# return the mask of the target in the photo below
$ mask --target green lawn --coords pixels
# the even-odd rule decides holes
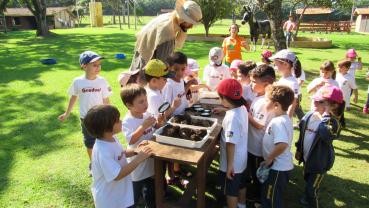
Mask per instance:
[[[85,50],[93,50],[106,57],[103,63],[101,75],[108,80],[114,91],[111,101],[121,110],[122,114],[126,111],[119,97],[119,86],[116,79],[118,74],[129,67],[135,41],[135,31],[125,29],[120,31],[117,25],[109,25],[104,28],[83,28],[60,30],[54,30],[55,36],[48,38],[34,38],[34,31],[22,31],[5,34],[0,33],[0,178],[0,207],[92,207],[93,203],[90,191],[91,179],[87,175],[88,158],[82,142],[77,105],[73,111],[72,115],[64,124],[58,121],[57,116],[64,112],[68,101],[67,90],[73,78],[83,73],[78,64],[78,55]],[[319,34],[301,33],[305,36],[327,37],[333,40],[334,45],[333,49],[293,49],[298,55],[307,74],[308,82],[317,76],[319,65],[326,59],[336,62],[342,59],[347,48],[355,47],[363,58],[365,70],[358,72],[357,79],[359,86],[359,104],[346,114],[348,128],[342,132],[342,138],[335,142],[336,152],[336,163],[322,184],[321,199],[322,207],[366,207],[369,201],[369,179],[368,175],[369,149],[369,126],[368,116],[362,115],[361,110],[367,96],[368,82],[363,78],[369,64],[368,35],[352,34]],[[302,166],[295,166],[285,197],[286,207],[299,207],[297,200],[303,191]],[[196,42],[187,42],[182,51],[192,58],[196,58],[203,68],[207,62],[208,52],[211,47],[220,45],[222,43]],[[227,33],[230,20],[224,20],[216,25],[210,32],[217,33]],[[41,65],[39,59],[49,57],[57,58],[58,64],[51,66]],[[244,53],[244,58],[259,61],[260,47],[257,52]],[[303,106],[306,111],[310,103],[304,86]],[[114,58],[114,54],[122,52],[128,55],[126,60],[121,61]],[[190,33],[203,33],[203,27],[199,26]],[[208,192],[210,204],[212,201],[211,192]],[[246,34],[247,27],[241,32]],[[213,173],[210,182],[214,182]],[[215,184],[209,184],[209,189]]]

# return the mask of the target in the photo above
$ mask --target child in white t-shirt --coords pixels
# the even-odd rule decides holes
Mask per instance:
[[[106,80],[102,77],[98,76],[101,70],[101,64],[100,60],[104,58],[94,52],[90,51],[86,51],[80,54],[79,62],[81,67],[85,72],[85,74],[74,79],[72,84],[69,89],[68,93],[70,96],[69,103],[66,111],[61,115],[57,118],[61,121],[65,121],[69,116],[78,98],[79,98],[79,110],[80,114],[81,124],[89,109],[96,105],[105,104],[109,104],[109,96],[111,96],[112,92],[110,87]],[[84,144],[87,149],[87,152],[91,162],[92,149],[95,142],[96,138],[90,135],[84,126],[85,125],[81,125],[83,135],[84,139]],[[89,169],[91,170],[91,165],[89,165]]]
[[[231,78],[231,75],[228,66],[222,64],[223,56],[224,56],[223,51],[222,49],[218,47],[213,47],[209,52],[209,62],[210,62],[204,69],[203,79],[206,83],[211,89],[213,91],[217,90],[216,89],[218,84],[224,79]]]
[[[253,100],[250,107],[248,118],[249,122],[248,135],[248,158],[247,171],[248,187],[250,187],[247,191],[247,199],[256,202],[260,202],[260,192],[261,185],[256,176],[256,171],[262,161],[264,161],[262,153],[262,141],[265,131],[266,127],[270,121],[273,117],[273,114],[266,111],[265,104],[265,89],[268,85],[273,84],[276,78],[274,69],[268,65],[264,64],[260,65],[251,71],[251,82],[252,90],[256,93],[256,97]]]
[[[176,75],[174,73],[170,72],[166,64],[158,59],[151,59],[146,65],[144,69],[145,71],[145,79],[147,83],[145,88],[147,93],[148,108],[147,112],[154,116],[156,118],[160,117],[162,114],[158,111],[161,106],[165,103],[164,97],[162,91],[165,86],[167,82],[167,78],[172,78]],[[175,98],[172,103],[171,106],[165,113],[166,116],[170,116],[173,112],[181,103],[181,98]]]
[[[357,70],[361,70],[362,68],[362,64],[361,57],[358,57],[357,52],[356,53],[355,49],[349,49],[346,53],[346,59],[350,61],[351,63],[351,65],[348,73],[355,78],[357,77],[355,75],[356,71]],[[358,58],[358,61],[356,61],[356,58]]]
[[[339,86],[336,80],[335,81],[336,73],[335,68],[333,62],[332,62],[328,60],[324,62],[323,63],[320,67],[320,76],[319,78],[315,78],[312,82],[311,81],[307,87],[307,92],[310,94],[315,94],[321,87],[326,85],[330,85],[334,86],[339,87]],[[313,110],[314,104],[312,99],[311,104],[311,108],[309,109]]]
[[[117,207],[130,207],[134,205],[133,186],[132,188],[131,172],[137,168],[151,155],[152,151],[145,143],[138,144],[140,150],[135,158],[129,164],[126,158],[135,155],[134,149],[124,150],[117,137],[113,136],[122,131],[122,123],[120,119],[120,113],[116,107],[109,105],[98,105],[91,108],[87,113],[83,122],[88,132],[97,139],[92,152],[92,170],[93,184],[91,188],[95,206],[96,208]]]
[[[222,123],[223,130],[221,134],[220,149],[220,181],[222,189],[227,198],[227,203],[228,207],[241,207],[245,208],[246,198],[245,200],[246,183],[244,175],[245,173],[247,161],[248,122],[247,115],[247,110],[245,106],[245,101],[242,97],[242,86],[237,80],[231,79],[225,79],[220,82],[217,89],[222,105],[228,109]]]
[[[200,78],[199,80],[199,75],[198,73],[200,69],[200,67],[197,61],[193,59],[189,58],[188,57],[187,64],[187,68],[186,66],[184,81],[187,83],[191,81],[195,83],[188,87],[190,87],[191,95],[191,103],[195,103],[198,101],[199,97],[198,93],[200,89],[204,88],[210,91],[212,90],[205,84],[202,84]]]
[[[252,61],[247,61],[243,64],[239,64],[237,72],[238,76],[238,80],[241,84],[243,88],[243,98],[246,100],[247,104],[247,106],[248,110],[250,106],[252,101],[256,96],[256,95],[252,90],[250,78],[250,73],[255,67],[256,69],[256,64]]]
[[[168,57],[167,61],[169,65],[169,69],[175,74],[172,78],[168,79],[163,91],[164,101],[171,103],[177,98],[181,98],[181,104],[174,110],[173,115],[178,115],[184,113],[185,108],[187,108],[189,104],[188,98],[189,86],[195,82],[191,81],[185,84],[184,77],[184,73],[186,69],[187,65],[187,59],[186,55],[180,52],[176,52]]]
[[[120,95],[124,105],[129,109],[123,120],[122,128],[129,148],[135,148],[143,141],[152,140],[154,129],[162,126],[164,122],[163,117],[158,117],[158,120],[147,112],[148,105],[146,93],[145,89],[137,84],[131,84],[122,88]],[[155,186],[153,175],[154,177],[154,162],[151,157],[140,164],[131,174],[133,183],[135,205],[137,204],[142,192],[144,198],[146,207],[155,207]],[[133,161],[136,157],[127,158],[129,162]]]
[[[282,195],[288,183],[290,171],[293,169],[293,160],[291,151],[291,147],[293,136],[293,127],[291,119],[287,114],[288,107],[294,102],[294,96],[295,94],[290,87],[282,85],[267,86],[265,98],[267,100],[265,105],[268,112],[273,113],[275,117],[270,121],[266,129],[266,131],[262,141],[262,153],[265,161],[261,163],[261,166],[270,167],[269,173],[267,178],[262,185],[261,198],[263,208],[275,207],[280,208],[282,207]]]
[[[277,85],[285,85],[291,88],[294,93],[294,97],[295,97],[294,101],[287,111],[287,113],[292,119],[292,117],[295,112],[295,110],[299,105],[298,97],[300,93],[300,88],[297,79],[301,74],[301,64],[300,62],[294,53],[286,49],[285,49],[278,52],[273,56],[269,59],[274,60],[275,65],[278,69],[278,71],[281,75],[280,79],[277,83]]]
[[[355,104],[356,102],[357,104],[358,96],[358,90],[356,84],[355,79],[352,75],[348,73],[351,63],[351,62],[347,60],[343,60],[338,63],[339,72],[336,77],[336,81],[338,82],[339,86],[339,87],[343,93],[343,97],[345,102],[345,110],[349,111],[350,109],[350,100],[352,91],[355,96],[353,100]],[[344,113],[340,116],[340,121],[342,128],[345,128],[346,126],[345,120]]]

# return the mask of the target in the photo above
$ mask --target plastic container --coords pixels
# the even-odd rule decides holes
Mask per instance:
[[[201,148],[209,138],[209,131],[207,131],[207,133],[204,138],[200,141],[194,141],[178,138],[165,136],[161,135],[163,130],[166,125],[156,130],[153,135],[155,136],[157,142],[162,143],[169,144],[177,146],[192,148]],[[200,128],[196,128],[194,129],[198,129]]]
[[[39,61],[43,64],[48,65],[52,65],[57,63],[56,59],[54,58],[45,58],[47,59],[42,59]]]
[[[115,58],[120,59],[125,59],[126,57],[126,55],[122,53],[117,53],[119,54],[115,54]]]
[[[198,126],[185,124],[181,124],[172,122],[173,118],[173,116],[168,122],[168,123],[175,126],[191,128],[202,129],[206,129],[210,132],[212,132],[215,128],[218,122],[218,119],[216,118],[210,118],[198,116],[194,116],[190,115],[191,119],[204,120],[208,120],[213,122],[213,124],[209,127]]]

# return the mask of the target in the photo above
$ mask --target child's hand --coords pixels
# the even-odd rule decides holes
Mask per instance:
[[[301,156],[302,156],[301,152],[297,151],[296,151],[295,155],[295,159],[299,161],[301,160]]]
[[[226,177],[231,180],[233,179],[234,175],[235,175],[233,166],[228,166],[230,167],[227,167]]]
[[[148,158],[153,154],[152,150],[153,151],[150,147],[146,146],[143,146],[138,153],[137,157],[138,157],[143,160]]]
[[[64,121],[69,117],[69,113],[68,115],[66,112],[58,116],[58,119],[63,122]]]
[[[268,159],[260,163],[260,166],[270,167],[273,161],[274,160],[270,160]]]
[[[172,107],[175,109],[179,107],[181,104],[181,98],[177,97],[173,100],[172,105]]]
[[[157,123],[159,127],[163,126],[166,119],[164,114],[159,114],[157,119]]]
[[[150,128],[149,127],[154,125],[156,122],[156,121],[155,117],[151,116],[146,119],[144,121],[142,125],[144,129]]]
[[[216,107],[211,111],[215,114],[219,114],[226,111],[227,109],[223,107]]]

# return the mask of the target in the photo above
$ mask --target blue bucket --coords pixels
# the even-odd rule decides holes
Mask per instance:
[[[48,65],[52,65],[57,63],[56,59],[54,58],[48,58],[46,59],[42,59],[39,61],[43,64]]]
[[[117,53],[119,54],[115,54],[115,58],[120,59],[125,59],[126,57],[126,55],[122,53]]]

